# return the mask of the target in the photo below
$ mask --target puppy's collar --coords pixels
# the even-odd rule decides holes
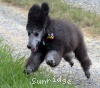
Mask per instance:
[[[48,33],[45,39],[44,37],[42,40],[42,45],[46,45],[46,40],[54,40],[54,34],[52,33]]]

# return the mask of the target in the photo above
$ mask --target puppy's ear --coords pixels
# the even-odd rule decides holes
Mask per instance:
[[[39,16],[40,18],[41,7],[38,5],[36,4],[32,6],[29,11],[28,15],[28,19],[36,20],[40,19]]]
[[[43,15],[48,15],[49,13],[49,6],[45,1],[43,4],[42,2],[41,9]]]

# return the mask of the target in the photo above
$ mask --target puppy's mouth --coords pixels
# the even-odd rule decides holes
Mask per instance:
[[[35,53],[33,52],[37,51],[40,43],[39,41],[38,44],[37,43],[36,48],[32,48],[31,51],[31,52]]]
[[[31,52],[35,52],[36,50],[37,49],[33,48],[32,47]]]

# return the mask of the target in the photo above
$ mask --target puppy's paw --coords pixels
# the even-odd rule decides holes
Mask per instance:
[[[72,60],[70,63],[71,68],[72,67],[74,66],[74,62]]]
[[[56,65],[54,58],[51,56],[52,57],[47,57],[46,59],[46,63],[52,67],[55,67]]]
[[[27,66],[24,70],[23,72],[26,74],[29,74],[33,72],[33,68],[32,70],[31,66]]]
[[[85,75],[89,80],[90,76],[90,72],[89,71],[85,71]]]
[[[47,60],[46,63],[52,67],[55,67],[56,65],[54,60]]]
[[[60,62],[61,60],[59,54],[55,51],[51,50],[53,51],[49,51],[45,58],[47,64],[51,66],[52,67],[53,67],[57,66]]]

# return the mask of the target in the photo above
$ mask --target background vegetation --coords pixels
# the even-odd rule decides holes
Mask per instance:
[[[6,44],[3,44],[1,38],[0,41],[0,88],[74,88],[74,86],[70,81],[70,83],[69,85],[67,81],[65,82],[57,82],[56,77],[54,81],[53,79],[53,74],[49,73],[51,72],[46,71],[46,69],[42,68],[38,70],[40,71],[38,71],[33,74],[33,73],[29,75],[24,74],[23,71],[24,64],[25,60],[24,57],[18,58],[16,61],[15,59],[12,55],[13,50]],[[48,79],[52,80],[51,81],[44,83],[46,82],[42,82],[42,80],[46,80],[45,81]],[[67,78],[66,80],[68,80]],[[38,83],[37,81],[38,79]]]

